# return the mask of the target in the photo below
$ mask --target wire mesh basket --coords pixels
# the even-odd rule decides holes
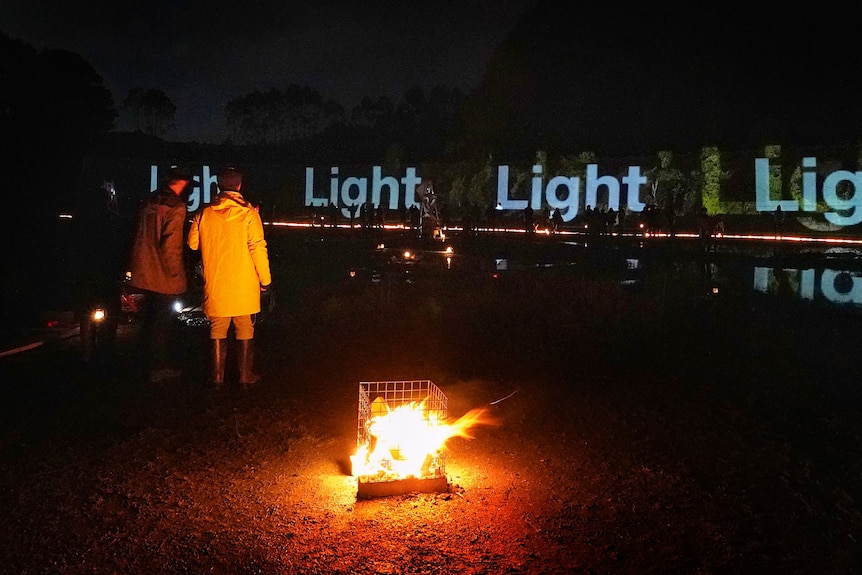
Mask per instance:
[[[405,458],[408,451],[414,447],[406,445],[426,430],[421,429],[403,432],[401,437],[388,438],[387,450],[373,449],[379,439],[372,431],[374,422],[403,410],[412,410],[413,421],[430,431],[435,427],[445,423],[448,417],[448,400],[441,390],[430,380],[408,380],[402,381],[360,382],[359,387],[357,445],[359,449],[370,447],[374,453],[364,468],[374,470],[358,476],[360,484],[364,482],[380,482],[401,480],[409,478],[422,480],[445,477],[445,464],[443,454],[438,449],[427,454],[418,471],[405,476],[399,469],[400,459]]]

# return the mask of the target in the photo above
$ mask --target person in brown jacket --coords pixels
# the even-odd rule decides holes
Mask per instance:
[[[269,290],[272,281],[267,248],[261,219],[258,212],[242,195],[243,174],[239,169],[230,167],[221,171],[217,178],[220,191],[213,202],[196,215],[192,222],[187,241],[191,250],[200,250],[204,282],[203,310],[210,323],[210,337],[212,344],[211,383],[216,386],[223,384],[227,351],[226,342],[229,326],[233,324],[238,347],[239,383],[244,386],[256,383],[260,376],[253,371],[253,345],[255,316],[261,309],[261,293]]]
[[[139,335],[142,351],[142,375],[152,382],[157,382],[178,377],[182,372],[168,365],[167,355],[173,304],[177,296],[186,292],[188,279],[184,251],[184,233],[187,210],[183,193],[186,187],[193,179],[189,173],[176,167],[168,171],[161,187],[144,200],[138,209],[129,262],[126,275],[127,283],[144,294],[141,325]]]

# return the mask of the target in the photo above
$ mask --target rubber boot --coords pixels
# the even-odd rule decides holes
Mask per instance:
[[[212,339],[211,370],[210,384],[217,387],[223,385],[227,352],[227,341],[224,339]]]
[[[240,385],[245,386],[249,386],[255,384],[260,380],[260,376],[254,372],[253,366],[254,362],[254,355],[253,340],[238,340],[239,350],[239,355],[238,359],[240,376],[239,381]]]

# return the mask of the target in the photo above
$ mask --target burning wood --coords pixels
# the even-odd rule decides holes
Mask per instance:
[[[360,382],[358,439],[356,453],[351,457],[352,474],[358,477],[360,497],[371,497],[416,491],[425,492],[448,491],[443,450],[448,439],[457,436],[471,438],[470,429],[476,425],[487,422],[484,409],[473,409],[453,423],[448,422],[447,397],[429,380],[414,381]]]

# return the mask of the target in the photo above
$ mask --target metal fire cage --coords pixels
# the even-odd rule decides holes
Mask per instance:
[[[421,404],[423,417],[430,427],[436,422],[445,422],[448,417],[448,400],[444,393],[430,380],[409,380],[403,381],[360,382],[359,387],[357,447],[372,445],[375,439],[368,431],[368,422],[375,416],[408,404]],[[445,463],[442,451],[430,455],[422,469],[422,475],[418,477],[394,477],[385,471],[392,468],[386,453],[371,462],[381,471],[374,475],[358,475],[358,497],[368,498],[401,494],[413,492],[448,492],[448,482],[445,475]]]

